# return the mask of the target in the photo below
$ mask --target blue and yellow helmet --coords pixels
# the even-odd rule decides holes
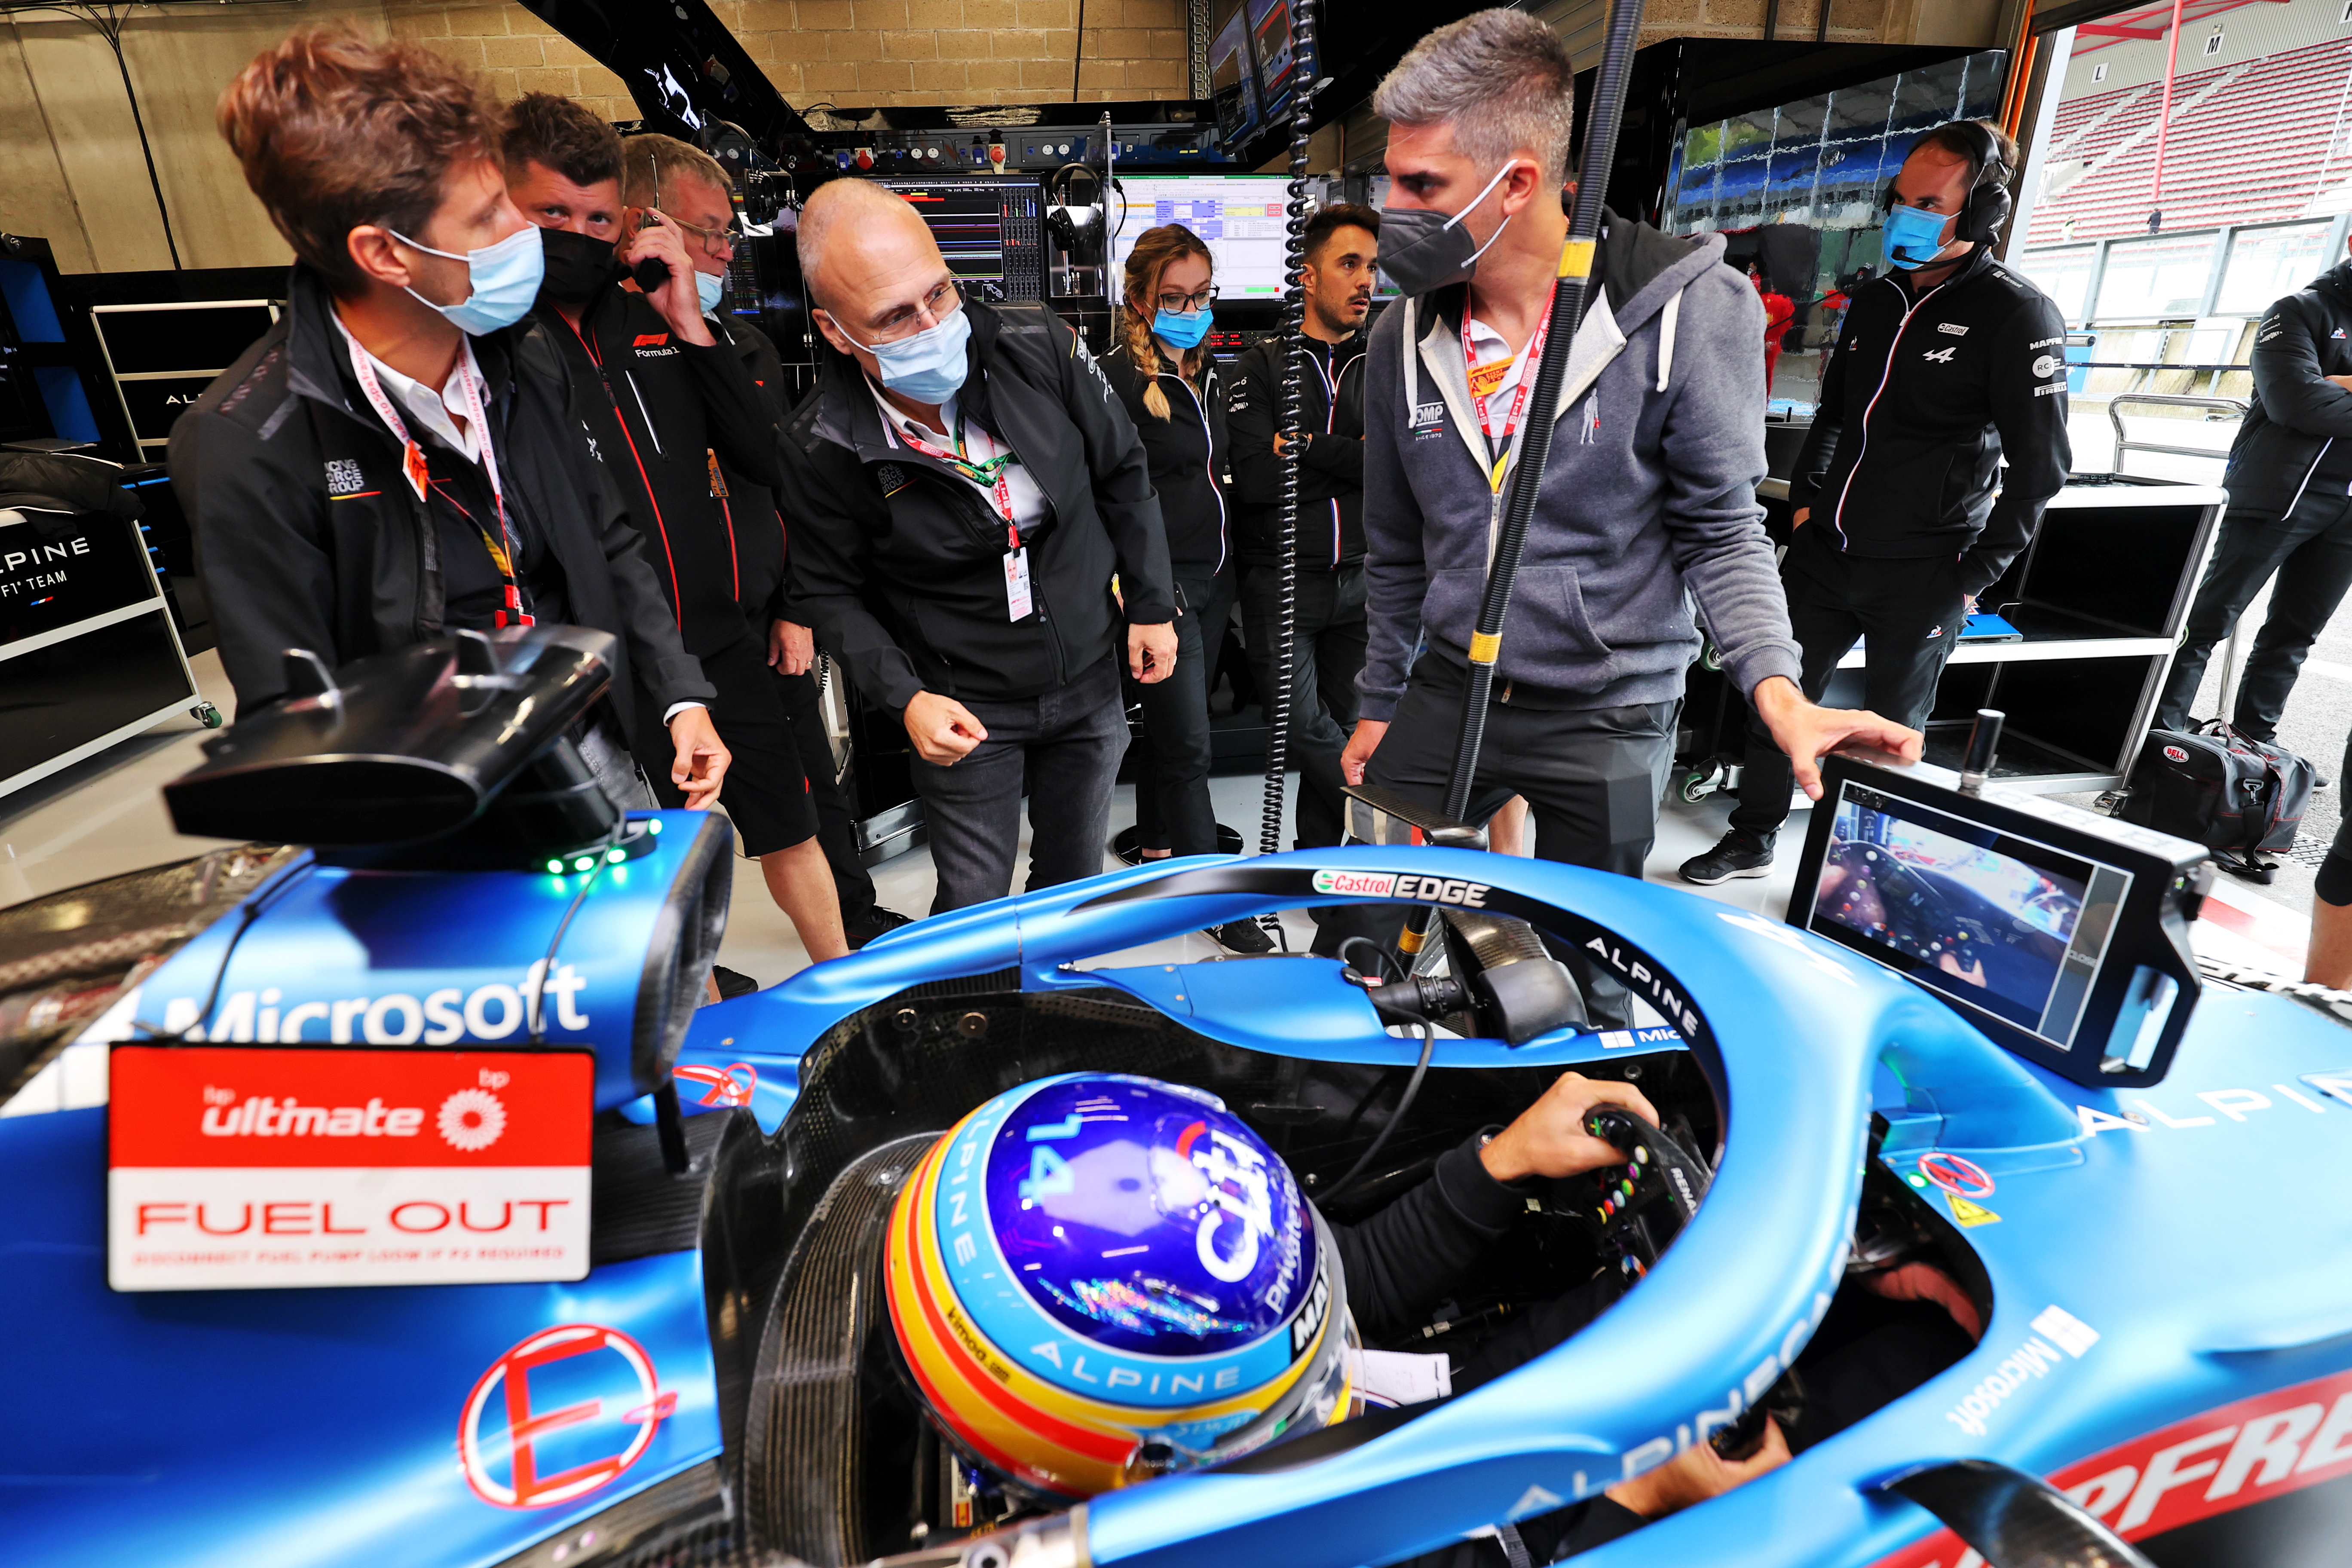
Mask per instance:
[[[887,1300],[897,1341],[931,1415],[967,1458],[1017,1485],[1070,1500],[1244,1454],[1298,1426],[1323,1426],[1347,1414],[1349,1326],[1337,1247],[1280,1159],[1212,1094],[1152,1079],[1115,1074],[1072,1074],[1032,1082],[988,1100],[944,1135],[913,1171],[892,1212],[886,1250]]]

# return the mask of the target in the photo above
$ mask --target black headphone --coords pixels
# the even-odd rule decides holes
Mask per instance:
[[[1993,238],[2013,213],[2013,199],[2009,184],[2011,174],[1995,134],[1980,121],[1958,120],[1932,128],[1964,127],[1980,142],[1975,155],[1976,177],[1959,212],[1954,237],[1958,241],[1986,242]],[[1898,202],[1892,179],[1882,195],[1882,208],[1891,212]]]

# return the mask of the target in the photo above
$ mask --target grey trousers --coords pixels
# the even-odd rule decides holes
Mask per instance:
[[[1032,840],[1027,891],[1100,874],[1103,869],[1112,786],[1129,739],[1116,664],[1107,658],[1061,688],[1034,698],[1007,700],[960,699],[989,734],[972,752],[947,767],[910,759],[913,785],[922,800],[936,879],[933,915],[1004,897],[1012,890],[1023,795],[1030,795]]]

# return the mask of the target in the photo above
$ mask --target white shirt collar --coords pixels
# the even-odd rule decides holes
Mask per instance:
[[[442,388],[436,390],[388,365],[359,342],[332,309],[330,316],[346,342],[364,356],[385,393],[405,416],[472,464],[481,461],[478,437],[467,416],[467,404],[460,375],[473,375],[487,405],[488,393],[468,340],[461,335],[461,355]]]

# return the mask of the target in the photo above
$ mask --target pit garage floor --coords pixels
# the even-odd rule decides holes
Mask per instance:
[[[197,764],[204,731],[193,720],[175,718],[145,734],[7,797],[0,797],[0,905],[204,852],[218,842],[181,837],[171,826],[159,793],[163,783]],[[2299,975],[2307,933],[2308,885],[2259,889],[2223,876],[2193,933],[2198,951],[2210,957],[2284,974]],[[1773,875],[1692,890],[1675,873],[1680,862],[1711,846],[1721,832],[1729,802],[1714,798],[1693,806],[1672,802],[1662,815],[1656,845],[1646,866],[1648,880],[1738,905],[1778,920],[1784,915],[1807,816],[1795,815],[1781,837],[1782,851]],[[756,863],[738,859],[731,919],[719,962],[768,986],[804,966],[807,959],[789,922],[769,899]],[[929,852],[921,847],[874,868],[881,903],[917,918],[928,912],[934,889]],[[1254,846],[1259,835],[1261,781],[1229,777],[1212,781],[1218,818]],[[1223,952],[1205,937],[1191,936],[1124,956],[1125,961],[1213,958]],[[234,700],[215,656],[208,652],[193,660],[205,696],[229,712]],[[1113,798],[1113,824],[1132,822],[1132,788],[1121,785]],[[1292,917],[1292,947],[1303,951],[1312,931],[1307,921]]]

